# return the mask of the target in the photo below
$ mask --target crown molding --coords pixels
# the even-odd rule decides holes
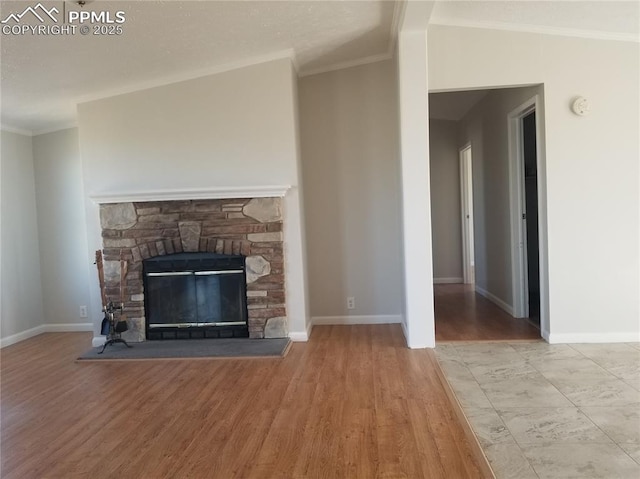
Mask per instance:
[[[11,133],[18,134],[31,137],[34,136],[33,132],[30,130],[23,129],[4,124],[0,124],[0,130]]]
[[[463,20],[454,18],[440,17],[442,18],[431,18],[429,25],[433,25],[485,29],[539,34],[581,38],[599,40],[618,41],[640,43],[640,34],[628,34],[608,32],[599,32],[591,30],[586,30],[523,24],[517,24],[502,22],[476,21]]]
[[[393,14],[389,37],[388,50],[388,54],[391,58],[394,56],[398,35],[400,28],[406,9],[407,4],[407,0],[400,0],[395,3]]]
[[[291,60],[292,65],[296,74],[296,76],[300,77],[300,67],[299,62],[294,50],[292,50],[292,54],[290,58]]]
[[[300,72],[297,68],[299,78],[343,69],[391,59],[394,57],[398,33],[400,29],[400,25],[407,5],[407,0],[399,0],[395,2],[389,34],[387,52],[373,55],[353,60],[335,63],[327,66]]]
[[[186,81],[226,72],[273,61],[283,59],[289,59],[294,62],[294,49],[287,49],[260,56],[251,57],[243,60],[228,63],[205,69],[167,76],[162,78],[138,83],[124,87],[101,92],[97,94],[81,96],[75,99],[75,103],[79,104],[103,99],[144,90],[157,87],[165,86]]]
[[[33,136],[38,136],[65,130],[79,127],[76,121],[72,121],[74,122],[63,123],[57,126],[41,130],[35,131],[33,132]]]
[[[354,60],[336,63],[328,66],[308,71],[304,71],[298,75],[300,78],[304,77],[343,69],[382,61],[391,59],[394,55],[387,53],[383,53]]]

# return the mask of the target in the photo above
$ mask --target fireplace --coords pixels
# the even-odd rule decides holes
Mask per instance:
[[[226,255],[211,253],[181,253],[143,260],[143,269],[145,300],[146,336],[149,340],[248,337],[245,259],[243,255]]]
[[[124,303],[129,329],[122,335],[127,341],[136,342],[174,337],[219,337],[247,335],[251,338],[275,338],[288,336],[285,282],[282,205],[280,197],[209,199],[100,203],[99,208],[102,233],[107,298],[120,302],[120,284],[124,282],[125,299]],[[231,316],[212,313],[220,304],[215,296],[221,293],[232,297]],[[125,258],[129,265],[126,277],[120,278],[120,257]],[[214,274],[216,268],[243,272]],[[186,306],[186,298],[196,298],[196,305]],[[198,305],[198,298],[208,298],[208,304]],[[223,322],[247,324],[216,325]],[[151,275],[147,273],[161,273],[165,276]],[[209,288],[208,294],[199,292]],[[171,276],[164,273],[180,273]]]

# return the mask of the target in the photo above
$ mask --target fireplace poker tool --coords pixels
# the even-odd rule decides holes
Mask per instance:
[[[102,253],[99,249],[96,253],[96,263],[98,271],[103,309],[105,316],[102,322],[102,328],[101,333],[106,335],[106,341],[98,354],[102,354],[105,350],[107,346],[122,342],[126,347],[131,348],[132,346],[128,344],[125,340],[121,338],[121,333],[128,329],[127,323],[122,314],[124,304],[116,305],[106,297],[106,293],[104,277],[104,270]],[[122,299],[124,276],[127,273],[121,258],[121,301]],[[116,319],[116,311],[120,311],[121,316],[119,320]]]

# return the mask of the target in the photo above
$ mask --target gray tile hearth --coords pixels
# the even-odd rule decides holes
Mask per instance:
[[[510,440],[489,445],[483,448],[492,469],[497,478],[502,479],[538,479],[538,476],[527,459],[522,450],[511,438]]]
[[[553,442],[570,442],[574,443],[591,442],[612,443],[611,439],[584,414],[578,409],[574,407],[552,409],[548,408],[517,408],[499,411],[499,415],[514,438],[519,444]]]
[[[523,452],[540,479],[609,479],[613,478],[622,479],[634,479],[640,477],[640,467],[620,448],[613,444],[600,444],[596,443],[578,444],[564,444],[550,443],[542,445],[534,445],[522,447]]]
[[[624,444],[620,444],[620,447],[633,459],[639,464],[640,464],[640,443],[634,443],[628,444],[622,443]]]
[[[522,379],[506,380],[497,382],[481,383],[480,386],[494,407],[499,408],[522,407],[560,407],[571,406],[571,402],[547,380],[542,377],[534,377],[526,379]]]
[[[636,406],[628,407],[593,407],[581,408],[582,412],[617,443],[631,443],[640,444],[640,408]]]
[[[570,478],[635,479],[640,477],[640,344],[633,343],[615,344],[553,345],[542,342],[486,343],[449,343],[436,346],[436,353],[444,373],[459,401],[470,424],[498,479],[518,478],[561,479]]]

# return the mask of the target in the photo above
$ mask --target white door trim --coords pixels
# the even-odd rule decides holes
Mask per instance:
[[[470,225],[472,218],[467,218],[473,215],[473,211],[468,210],[470,192],[469,184],[472,180],[472,167],[468,169],[465,163],[465,152],[471,151],[471,143],[467,142],[459,151],[460,182],[461,214],[462,250],[463,284],[470,284],[474,282],[473,263],[473,257],[472,250],[474,242],[473,229]]]
[[[545,149],[541,124],[543,112],[540,95],[535,95],[508,114],[509,162],[511,234],[511,243],[513,308],[515,317],[528,317],[528,303],[527,299],[528,290],[526,248],[526,226],[523,216],[525,209],[523,159],[523,136],[521,119],[533,111],[536,112],[537,167],[538,189],[538,221],[539,243],[540,285],[540,320],[541,332],[543,336],[548,336],[549,330],[548,278],[546,189],[546,170],[544,153]]]
[[[536,109],[536,101],[535,96],[519,106],[509,114],[508,134],[509,142],[510,198],[512,276],[512,284],[514,316],[521,318],[528,317],[528,303],[526,299],[528,287],[527,274],[526,234],[523,216],[525,209],[523,167],[523,136],[521,119]]]

